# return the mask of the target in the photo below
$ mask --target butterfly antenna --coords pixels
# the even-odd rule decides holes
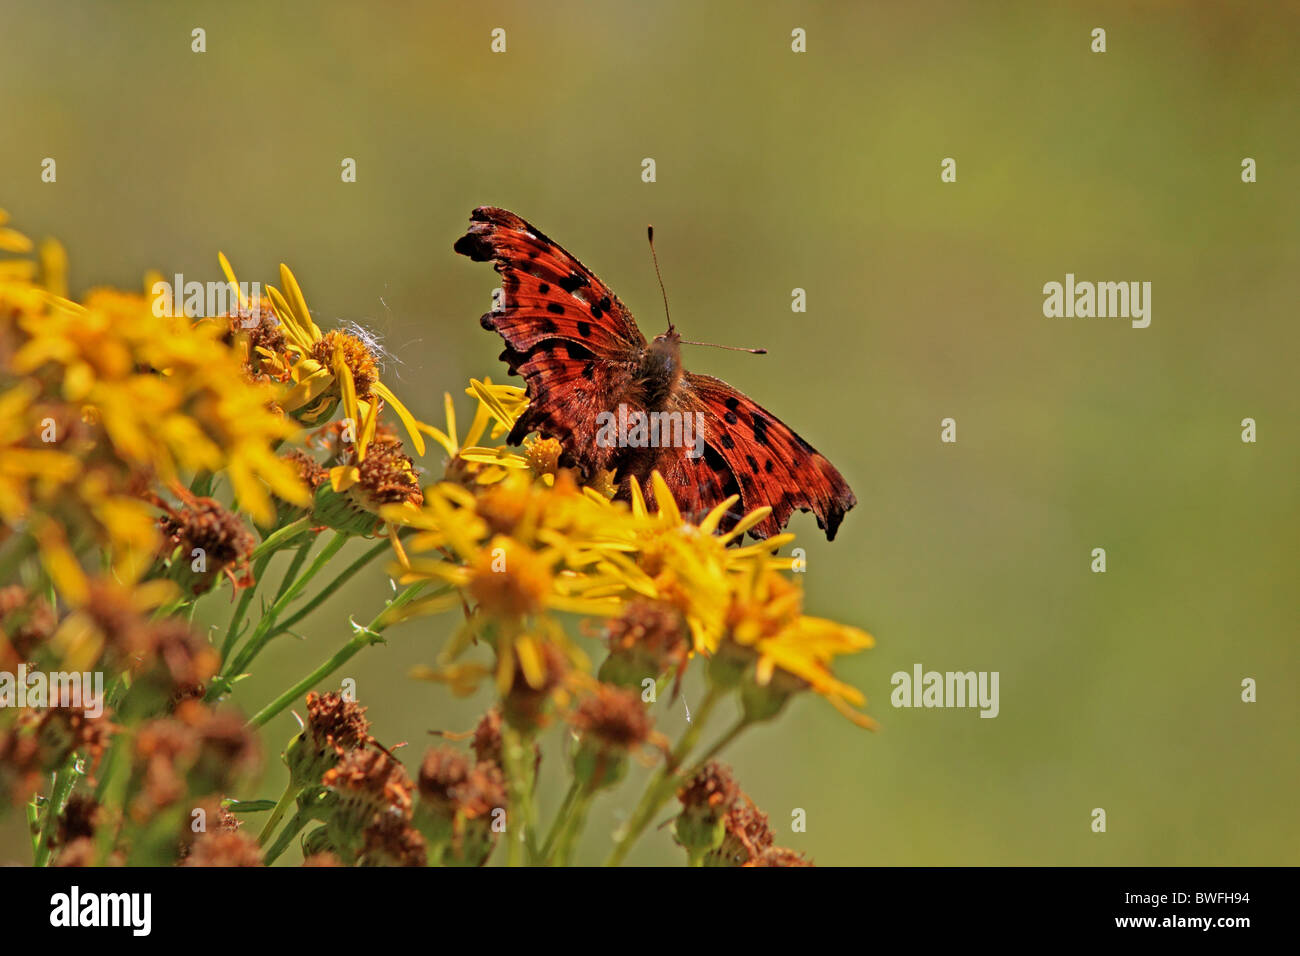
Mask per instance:
[[[669,310],[667,297],[654,246],[654,235],[653,226],[649,225],[647,229],[647,234],[657,278],[659,282],[665,307],[665,312],[668,319],[668,332],[674,332],[674,327]],[[719,345],[707,343],[692,342],[681,340],[681,344],[714,347],[737,351],[747,352],[753,354],[766,354],[767,350],[763,348],[747,348]]]
[[[660,286],[665,308],[666,317],[668,318],[668,332],[673,332],[675,327],[671,319],[666,292],[659,266],[654,246],[654,234],[653,225],[647,226],[647,234],[656,275]]]
[[[720,348],[730,350],[745,352],[753,354],[767,354],[766,348],[749,348],[721,345],[710,343],[704,343],[680,340],[680,344]]]

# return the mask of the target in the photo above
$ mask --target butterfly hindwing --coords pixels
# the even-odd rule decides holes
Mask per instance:
[[[805,440],[756,402],[717,378],[687,372],[685,378],[681,407],[703,412],[703,437],[708,448],[700,460],[722,480],[717,467],[719,457],[739,488],[744,512],[769,504],[773,513],[753,530],[754,537],[765,538],[780,531],[795,510],[812,512],[829,540],[833,539],[845,513],[856,504],[856,498],[841,474]]]

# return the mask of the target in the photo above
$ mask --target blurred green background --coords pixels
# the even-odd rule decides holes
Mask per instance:
[[[1294,3],[550,4],[45,4],[4,2],[0,7],[0,201],[23,231],[67,244],[74,292],[102,283],[135,288],[148,268],[216,281],[219,248],[245,280],[273,281],[281,259],[293,267],[321,326],[357,320],[384,336],[388,381],[422,418],[438,423],[444,389],[459,395],[469,376],[501,376],[498,339],[478,328],[496,275],[450,251],[476,204],[504,205],[537,224],[605,278],[653,335],[665,325],[643,230],[652,221],[676,323],[687,338],[768,347],[767,357],[688,349],[687,367],[724,377],[790,422],[843,470],[861,501],[829,546],[805,514],[792,523],[808,553],[808,610],[870,629],[879,646],[841,665],[883,727],[863,733],[812,697],[741,740],[726,756],[785,844],[828,864],[1298,864],[1297,617],[1297,299],[1300,295],[1300,101],[1295,80],[1300,10]],[[409,622],[349,666],[379,737],[416,765],[433,729],[469,729],[489,697],[460,701],[406,673],[433,659],[454,620]],[[379,607],[389,583],[377,567],[313,615],[300,642],[284,637],[235,696],[250,713],[316,665]],[[1041,286],[1069,272],[1081,279],[1151,281],[1153,323],[1142,331],[1116,319],[1045,319]],[[1000,671],[1002,712],[891,709],[889,675],[919,662],[928,669]],[[579,859],[603,859],[611,829],[636,800],[633,783],[599,800]],[[266,777],[244,797],[276,797],[285,779],[274,755],[296,726],[286,713],[270,727]],[[681,853],[663,830],[644,838],[634,862],[681,863]],[[27,858],[13,814],[0,832],[0,861]],[[557,805],[558,750],[547,754],[544,813]],[[661,697],[658,727],[675,738],[685,713]],[[939,443],[940,419],[957,419],[958,444]],[[1089,573],[1092,547],[1108,549],[1108,573]],[[58,184],[39,182],[45,156],[57,158]],[[1259,702],[1240,702],[1242,678],[1259,681]],[[1257,419],[1259,443],[1241,443],[1240,421]],[[1093,27],[1106,28],[1108,53],[1089,52]],[[792,288],[807,289],[808,313],[791,314]],[[1108,833],[1090,832],[1092,808],[1107,809]],[[358,182],[340,183],[342,158],[357,159]],[[957,159],[958,182],[940,183],[942,158]],[[489,52],[492,28],[506,28],[507,53]],[[1241,183],[1241,159],[1258,161],[1258,183]],[[790,52],[792,28],[806,29],[808,53]],[[207,30],[207,53],[190,52],[193,27]],[[657,183],[640,181],[642,158],[657,160]],[[807,833],[790,833],[793,808],[807,811]]]

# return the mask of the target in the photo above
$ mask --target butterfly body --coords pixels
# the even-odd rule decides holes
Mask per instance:
[[[766,409],[720,380],[683,369],[680,337],[673,327],[647,343],[630,312],[592,272],[544,234],[513,213],[493,207],[480,207],[471,214],[471,227],[453,248],[476,261],[491,261],[502,277],[503,294],[500,307],[482,316],[481,325],[501,335],[507,345],[501,356],[512,373],[524,377],[529,403],[507,439],[517,445],[532,431],[561,441],[567,463],[589,477],[598,470],[614,470],[621,498],[630,496],[630,482],[638,481],[651,504],[650,473],[660,471],[685,517],[696,522],[733,493],[741,499],[724,517],[722,528],[730,527],[745,513],[768,504],[773,512],[749,532],[760,540],[779,532],[795,510],[812,511],[830,540],[856,498],[838,471],[816,450]],[[684,427],[671,436],[687,435],[685,423],[699,426],[696,442],[621,443],[604,440],[602,426],[614,413],[650,416]]]

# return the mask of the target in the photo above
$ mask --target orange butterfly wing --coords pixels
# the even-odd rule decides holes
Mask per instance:
[[[747,396],[717,378],[687,372],[680,407],[702,412],[705,451],[700,460],[728,493],[740,493],[742,513],[770,504],[773,512],[751,532],[755,538],[766,538],[781,531],[795,510],[813,513],[828,539],[832,541],[846,512],[856,505],[856,498],[843,476],[824,456],[775,416]]]
[[[503,301],[480,319],[484,328],[500,333],[508,346],[501,356],[513,374],[523,375],[530,403],[508,438],[514,445],[533,430],[558,439],[583,470],[610,467],[620,449],[600,447],[596,441],[598,411],[613,408],[631,390],[638,357],[646,343],[629,311],[589,269],[538,229],[513,213],[490,206],[473,210],[469,231],[455,243],[454,250],[476,261],[491,261],[502,278]]]

